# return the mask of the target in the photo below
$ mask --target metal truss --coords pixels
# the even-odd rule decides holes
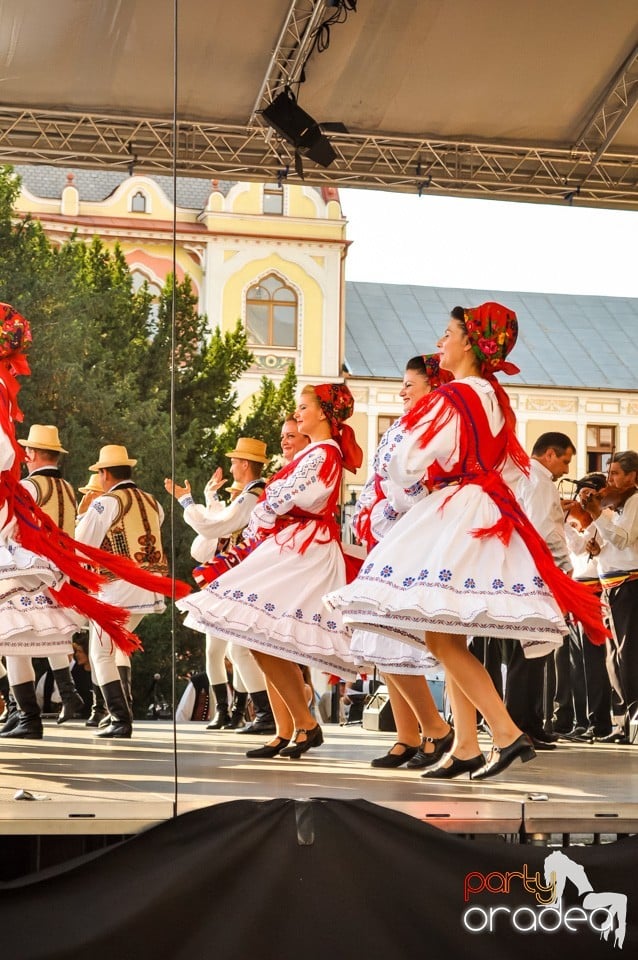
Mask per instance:
[[[249,126],[256,121],[259,110],[266,106],[287,86],[293,86],[300,81],[302,70],[311,48],[316,30],[324,20],[327,7],[327,0],[291,0],[290,6],[251,113]]]
[[[575,151],[587,151],[591,159],[591,170],[599,162],[638,102],[638,46],[636,46],[612,79],[596,105],[574,146]]]
[[[638,209],[638,154],[606,148],[593,165],[591,148],[576,146],[478,142],[422,137],[342,133],[330,136],[338,158],[328,169],[305,163],[306,183],[492,198]],[[169,175],[172,171],[173,124],[166,118],[137,118],[0,107],[0,163],[45,163],[68,166],[129,170],[135,158],[135,171]],[[236,180],[271,180],[281,177],[296,181],[290,148],[259,126],[236,126],[179,121],[177,143],[178,175]]]

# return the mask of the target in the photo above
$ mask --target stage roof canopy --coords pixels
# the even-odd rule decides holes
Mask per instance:
[[[290,85],[301,107],[318,124],[342,122],[348,132],[319,128],[329,139],[338,157],[328,168],[303,159],[306,180],[311,183],[638,209],[638,4],[631,0],[392,0],[136,0],[0,0],[0,162],[46,163],[172,173],[174,81],[174,12],[177,8],[177,173],[231,180],[296,178],[293,148],[266,126],[259,111]]]

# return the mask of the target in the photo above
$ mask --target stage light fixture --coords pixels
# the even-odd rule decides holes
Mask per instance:
[[[280,136],[295,148],[295,168],[298,175],[303,179],[303,169],[301,157],[305,157],[326,168],[336,159],[337,155],[330,142],[321,129],[321,125],[299,106],[291,90],[287,87],[282,93],[278,94],[270,104],[261,111],[263,118]],[[345,131],[343,124],[329,124],[332,129]]]

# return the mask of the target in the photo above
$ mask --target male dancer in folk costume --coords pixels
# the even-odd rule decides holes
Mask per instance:
[[[30,427],[27,439],[18,441],[25,449],[28,476],[22,480],[22,484],[31,494],[38,505],[69,537],[74,535],[77,505],[74,491],[70,483],[63,479],[59,466],[61,457],[68,452],[61,447],[57,426],[49,425],[34,425]],[[48,658],[62,704],[57,720],[58,725],[70,720],[84,709],[84,703],[77,691],[72,678],[68,658],[59,655]]]
[[[33,424],[26,440],[17,440],[25,448],[26,464],[29,475],[21,481],[22,486],[29,491],[35,502],[52,520],[57,526],[70,536],[74,533],[76,504],[74,491],[70,484],[62,478],[59,466],[60,457],[67,452],[61,446],[57,426]],[[25,695],[30,703],[29,710],[17,709],[12,712],[0,732],[0,736],[21,739],[41,739],[43,730],[39,707],[36,714],[30,685],[35,685],[35,674],[30,656],[25,656],[11,666],[11,674],[19,677],[20,695],[25,706]],[[57,722],[62,723],[71,719],[84,708],[84,704],[76,689],[71,676],[68,656],[64,653],[50,655],[48,659],[58,688],[62,705]]]
[[[254,509],[245,536],[257,544],[240,565],[223,574],[189,602],[180,602],[178,607],[187,613],[186,625],[204,632],[214,630],[249,648],[280,698],[272,704],[277,724],[277,738],[258,751],[249,751],[250,756],[297,758],[323,742],[322,731],[309,710],[299,663],[314,665],[327,672],[356,675],[350,652],[350,638],[338,617],[326,616],[321,603],[322,594],[346,580],[346,564],[340,542],[340,530],[335,516],[344,466],[353,471],[362,463],[362,453],[346,421],[353,413],[353,397],[344,384],[324,384],[303,389],[296,414],[299,430],[310,438],[310,444],[268,482],[263,500]]]
[[[454,735],[450,727],[439,714],[425,676],[427,672],[439,668],[437,661],[423,650],[412,645],[364,630],[354,630],[351,651],[362,664],[375,664],[381,672],[388,691],[397,732],[397,741],[385,755],[372,760],[372,767],[395,768],[406,764],[411,770],[435,765],[453,744]],[[399,418],[384,434],[375,453],[373,470],[356,504],[352,524],[357,539],[370,549],[385,536],[403,514],[428,493],[427,487],[419,482],[406,491],[395,490],[386,468],[403,439],[404,429]],[[414,357],[407,363],[400,394],[406,414],[422,398],[451,378],[448,373],[440,371],[438,353]]]
[[[94,668],[88,659],[91,673],[91,683],[92,701],[89,715],[85,722],[86,727],[103,727],[111,723],[102,691],[97,681]],[[77,510],[76,525],[96,497],[104,493],[102,485],[98,474],[90,473],[86,485],[79,487],[78,491],[82,496],[79,502]],[[118,666],[125,666],[129,664],[129,658],[117,648],[116,655]]]
[[[328,595],[329,606],[342,611],[345,622],[421,645],[424,629],[426,646],[443,663],[447,678],[454,681],[452,701],[456,735],[453,751],[422,776],[448,778],[468,771],[475,780],[498,774],[518,758],[529,761],[534,755],[532,744],[512,721],[483,665],[467,649],[467,635],[504,636],[522,641],[530,655],[540,655],[559,645],[566,630],[563,613],[570,610],[587,625],[588,636],[597,643],[605,640],[600,603],[583,585],[577,584],[558,569],[547,546],[522,512],[508,484],[529,470],[529,459],[514,434],[515,417],[505,392],[494,376],[495,371],[518,372],[505,358],[515,343],[518,329],[515,313],[498,304],[488,303],[474,309],[455,308],[439,345],[441,367],[453,373],[455,380],[422,399],[403,419],[408,432],[389,465],[389,474],[403,489],[423,478],[431,493],[412,507],[369,556],[355,582]],[[493,734],[493,749],[487,765],[481,753],[466,756],[457,743],[461,735],[476,729],[476,708],[481,712]],[[429,548],[424,560],[421,545],[427,543]]]
[[[152,495],[140,489],[132,478],[132,470],[138,460],[130,458],[124,445],[110,444],[101,448],[98,461],[88,468],[98,473],[104,492],[93,501],[76,526],[76,539],[82,543],[100,547],[111,554],[131,560],[144,571],[164,575],[168,567],[161,539],[160,528],[164,518],[162,507]],[[90,629],[89,648],[90,660],[109,712],[111,723],[96,736],[103,738],[129,738],[132,733],[131,663],[118,665],[116,651],[110,637],[93,621]],[[145,589],[118,578],[111,578],[100,590],[100,599],[128,610],[129,616],[128,626],[134,630],[146,614],[161,614],[165,608],[162,594],[151,589]]]
[[[129,651],[139,645],[139,640],[125,627],[129,612],[102,602],[87,592],[99,589],[103,579],[93,571],[98,566],[145,587],[149,585],[167,595],[188,593],[188,586],[140,570],[128,561],[78,543],[57,526],[37,505],[20,483],[20,467],[24,453],[15,438],[14,423],[23,418],[17,403],[18,384],[16,376],[30,374],[25,352],[32,339],[28,321],[7,304],[0,304],[0,654],[6,655],[9,663],[21,663],[29,657],[73,653],[70,638],[85,618],[93,620],[112,637],[115,644]],[[39,715],[33,683],[12,675],[10,666],[9,677],[25,720]]]
[[[221,467],[216,470],[205,488],[206,506],[194,503],[188,481],[181,487],[168,478],[164,481],[166,490],[176,498],[184,510],[184,519],[198,534],[191,547],[191,554],[201,565],[194,570],[194,577],[204,586],[208,581],[207,572],[212,569],[207,562],[237,544],[255,506],[265,487],[261,472],[268,459],[265,443],[255,438],[239,437],[235,449],[225,454],[230,460],[233,479],[240,489],[237,495],[226,505],[219,497],[219,492],[225,483]],[[206,669],[216,701],[216,711],[206,730],[237,729],[257,733],[273,733],[275,728],[263,674],[247,648],[228,643],[228,638],[206,632]],[[231,713],[228,707],[225,659],[227,650],[234,667],[234,682],[235,694]],[[247,727],[243,725],[248,694],[255,708],[255,721]]]

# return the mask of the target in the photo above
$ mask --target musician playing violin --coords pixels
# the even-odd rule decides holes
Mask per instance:
[[[633,450],[614,454],[610,467],[607,491],[614,502],[602,498],[605,491],[582,490],[582,504],[594,521],[584,535],[589,540],[594,532],[600,547],[598,558],[600,578],[610,606],[613,624],[612,637],[609,643],[607,664],[613,690],[612,711],[616,726],[611,736],[613,742],[628,742],[630,719],[638,710],[638,498],[636,494],[638,475],[638,453]]]

